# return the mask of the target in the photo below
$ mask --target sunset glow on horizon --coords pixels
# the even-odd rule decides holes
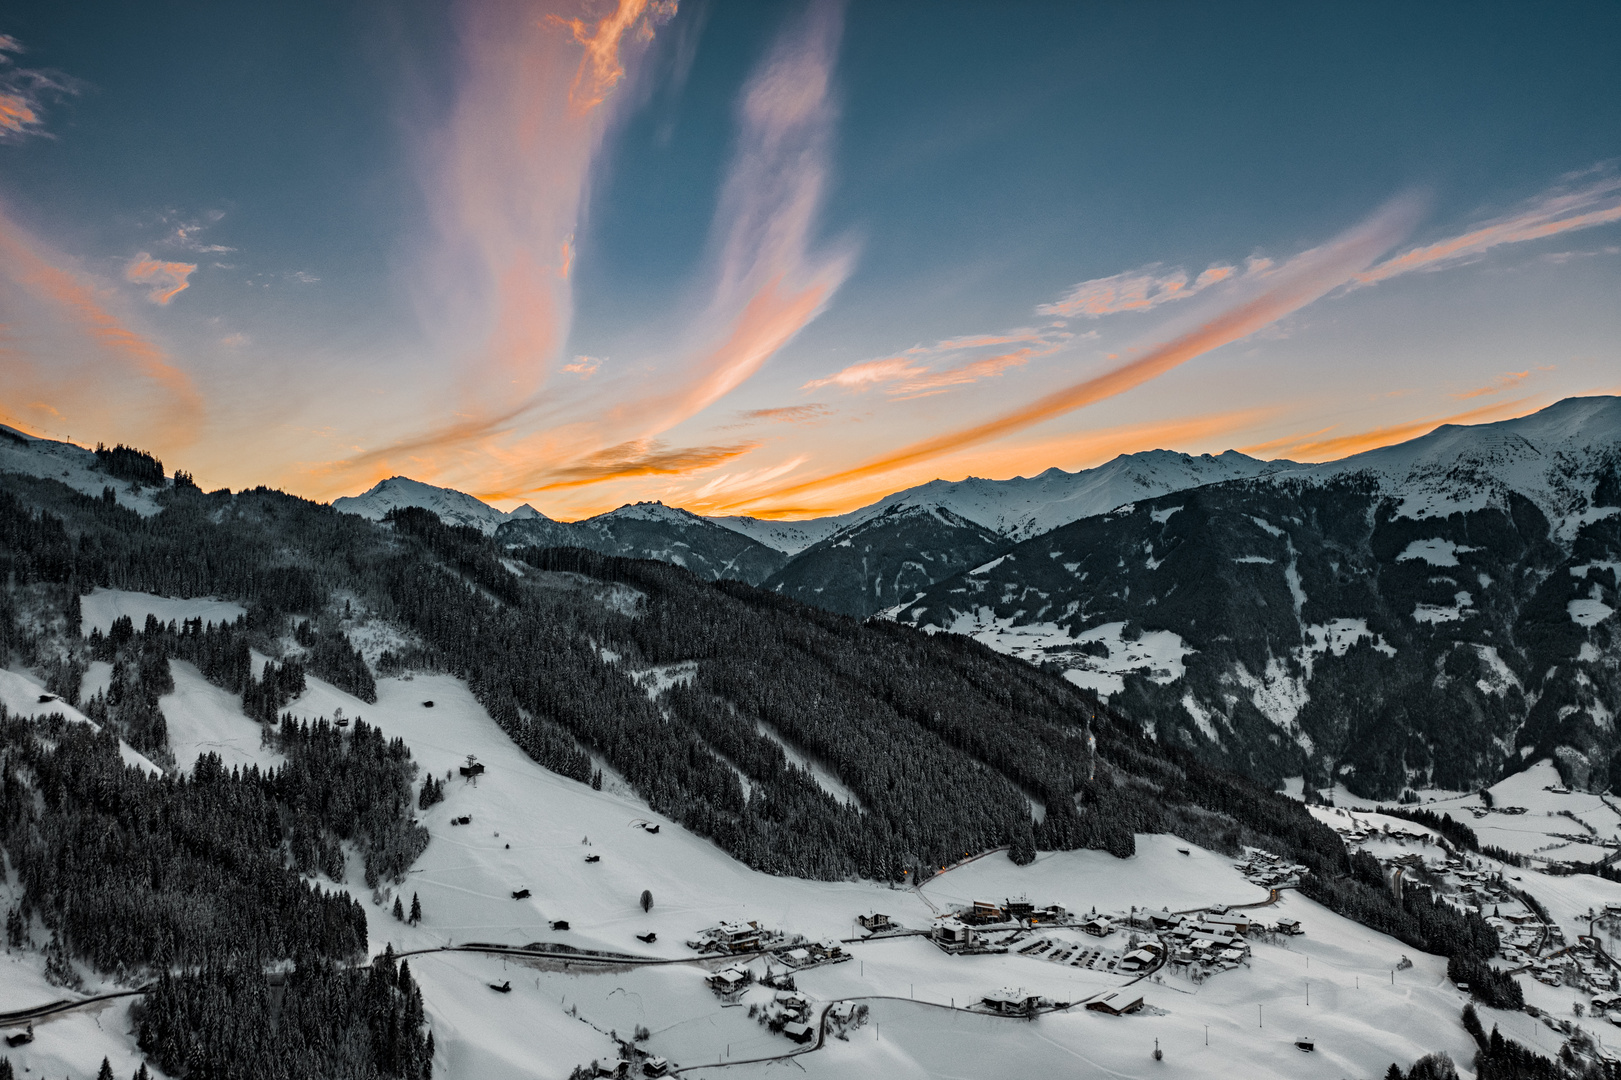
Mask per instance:
[[[402,6],[132,8],[25,3],[0,36],[0,422],[43,437],[143,446],[208,487],[270,485],[325,502],[398,474],[568,521],[651,498],[702,513],[794,518],[843,512],[933,478],[1028,476],[1151,449],[1326,461],[1460,424],[1522,416],[1568,396],[1621,393],[1621,9],[1587,4],[1576,18],[1375,7],[1345,13],[1261,4],[1219,13],[1198,5],[1037,6],[994,20],[987,7],[829,1],[729,5],[682,0],[416,1]]]

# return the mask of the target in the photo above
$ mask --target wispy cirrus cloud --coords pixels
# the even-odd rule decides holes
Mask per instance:
[[[576,463],[552,470],[551,478],[529,490],[550,491],[636,477],[682,475],[715,467],[745,455],[761,445],[755,442],[736,444],[670,448],[655,440],[637,440],[592,453]]]
[[[1194,328],[1147,349],[1106,372],[1046,395],[1029,404],[984,422],[969,425],[875,457],[859,465],[782,489],[774,494],[789,498],[813,489],[845,484],[958,452],[964,448],[997,439],[1134,388],[1200,355],[1251,335],[1344,284],[1405,235],[1417,219],[1418,207],[1415,199],[1397,199],[1362,224],[1322,246],[1303,253],[1285,263],[1253,275],[1249,287],[1216,308]]]
[[[837,115],[832,83],[843,27],[843,4],[827,0],[812,5],[783,31],[743,89],[738,108],[738,146],[723,185],[712,231],[715,285],[705,312],[684,335],[697,343],[681,364],[677,387],[630,410],[648,412],[650,433],[662,431],[706,408],[740,385],[821,313],[850,272],[854,253],[844,244],[821,250],[814,244],[817,218],[829,178],[832,137]]]
[[[833,411],[830,406],[822,403],[807,403],[798,405],[756,409],[743,412],[739,418],[744,422],[786,423],[803,424],[824,418]]]
[[[104,291],[87,276],[61,265],[65,262],[0,211],[0,320],[21,329],[27,344],[8,347],[0,358],[8,391],[37,399],[53,416],[74,418],[75,424],[96,416],[108,431],[128,427],[127,417],[144,416],[150,427],[144,436],[150,443],[173,447],[189,445],[197,436],[205,411],[201,393],[163,348],[115,314]]]
[[[147,300],[164,307],[177,295],[189,287],[189,276],[197,270],[196,264],[156,260],[148,252],[139,252],[125,267],[124,276],[127,281],[147,287]]]
[[[49,135],[45,127],[44,114],[49,105],[78,92],[81,85],[79,81],[58,72],[17,66],[15,57],[25,51],[22,45],[15,37],[0,34],[0,141],[17,141],[30,136]]]
[[[1507,389],[1513,388],[1524,382],[1532,373],[1530,369],[1518,372],[1505,372],[1488,384],[1451,395],[1455,398],[1465,400],[1498,394]]]
[[[1568,232],[1621,222],[1621,177],[1611,175],[1576,187],[1562,186],[1537,197],[1513,213],[1486,222],[1456,236],[1413,248],[1355,275],[1352,287],[1367,286],[1414,271],[1433,271],[1478,260],[1495,247],[1540,239]]]
[[[662,21],[674,14],[672,3],[620,0],[608,15],[594,20],[560,0],[553,2],[466,5],[462,10],[462,70],[450,122],[432,141],[427,189],[440,233],[440,245],[424,262],[430,278],[421,298],[425,326],[458,358],[466,410],[502,415],[513,398],[526,399],[540,387],[566,339],[571,316],[570,270],[587,177],[610,119],[612,93]],[[464,438],[465,425],[447,426],[446,439]]]
[[[1157,264],[1137,270],[1081,282],[1060,300],[1037,307],[1038,313],[1068,318],[1096,318],[1128,311],[1148,311],[1174,301],[1190,298],[1207,288],[1228,279],[1238,272],[1236,267],[1229,265],[1212,265],[1191,280],[1186,271],[1179,269],[1163,273]]]
[[[831,375],[806,382],[801,389],[811,390],[830,386],[858,393],[881,385],[887,394],[902,399],[927,396],[1001,375],[1034,359],[1055,353],[1077,337],[1059,324],[1040,329],[1020,329],[997,334],[973,335],[943,340],[931,346],[916,345],[898,354],[852,364]],[[999,348],[1016,343],[1020,348],[967,358],[963,356]]]

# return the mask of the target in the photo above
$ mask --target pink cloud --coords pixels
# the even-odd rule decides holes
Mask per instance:
[[[31,135],[42,135],[49,137],[44,125],[44,113],[47,102],[56,101],[80,91],[78,81],[57,72],[16,66],[13,55],[24,51],[20,41],[8,35],[0,34],[0,141],[16,141]]]
[[[1369,285],[1414,271],[1432,271],[1482,258],[1492,247],[1523,242],[1621,221],[1621,178],[1610,177],[1574,190],[1557,189],[1536,198],[1518,212],[1477,226],[1462,234],[1406,251],[1374,266],[1355,276],[1353,287]]]
[[[154,260],[146,251],[137,254],[125,268],[124,276],[129,282],[148,286],[147,298],[152,302],[165,307],[176,295],[189,287],[189,276],[198,268],[195,264]]]
[[[1355,228],[1320,247],[1304,252],[1266,274],[1250,276],[1251,287],[1207,314],[1197,326],[1163,343],[1151,347],[1111,369],[1051,393],[993,419],[950,431],[874,457],[860,465],[772,492],[772,498],[792,496],[816,489],[841,485],[956,453],[967,447],[989,442],[1133,389],[1205,353],[1249,336],[1337,288],[1369,265],[1412,227],[1418,208],[1412,200],[1398,200]]]
[[[1095,318],[1126,311],[1147,311],[1173,301],[1188,298],[1232,276],[1236,268],[1226,265],[1213,265],[1190,281],[1187,272],[1179,269],[1161,275],[1154,266],[1079,283],[1059,301],[1039,306],[1037,313],[1065,317]]]

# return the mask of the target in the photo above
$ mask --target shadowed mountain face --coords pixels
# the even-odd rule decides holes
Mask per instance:
[[[936,581],[987,560],[1009,547],[1011,542],[991,530],[938,507],[894,506],[884,513],[846,528],[805,550],[765,582],[765,587],[830,611],[857,616],[869,615],[916,597]]]
[[[497,541],[509,547],[578,547],[606,555],[653,559],[681,566],[704,580],[732,579],[758,585],[788,561],[788,555],[685,510],[667,507],[655,502],[634,504],[580,522],[564,523],[537,516],[505,521],[494,530]]]
[[[1412,492],[1390,491],[1375,475],[1353,474],[1322,482],[1233,482],[1157,498],[1068,525],[1019,545],[999,561],[940,583],[897,615],[904,623],[965,633],[1094,688],[1141,721],[1158,737],[1268,779],[1305,773],[1323,783],[1339,780],[1361,795],[1392,796],[1411,783],[1463,789],[1492,779],[1530,753],[1553,754],[1578,783],[1621,783],[1621,744],[1610,720],[1621,707],[1621,641],[1614,616],[1621,576],[1621,490],[1613,450],[1607,463],[1566,476],[1585,504],[1555,523],[1533,500],[1512,491],[1439,515],[1405,516]],[[1461,492],[1467,477],[1429,475]]]

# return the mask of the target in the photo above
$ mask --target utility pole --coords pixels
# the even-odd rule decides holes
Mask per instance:
[[[1258,1027],[1264,1028],[1264,1018],[1263,1007],[1258,1004]]]

